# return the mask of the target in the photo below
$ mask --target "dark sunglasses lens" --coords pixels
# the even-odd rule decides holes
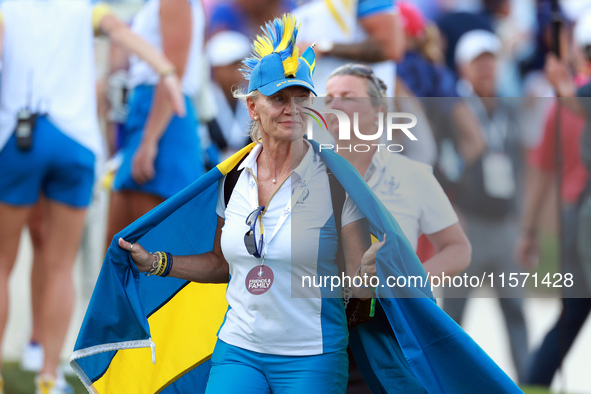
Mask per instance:
[[[264,206],[259,207],[249,214],[246,220],[246,224],[251,227],[249,231],[245,233],[244,239],[244,243],[247,249],[248,253],[255,257],[260,258],[260,251],[262,250],[263,242],[262,234],[261,236],[258,249],[257,246],[254,231],[254,227],[256,223],[258,217],[264,208]]]
[[[244,243],[246,247],[249,254],[253,255],[258,252],[257,251],[255,238],[252,231],[250,231],[245,234],[244,239]]]

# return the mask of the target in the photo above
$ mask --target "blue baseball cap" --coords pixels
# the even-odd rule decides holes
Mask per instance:
[[[310,90],[313,94],[317,96],[312,79],[312,71],[307,62],[302,58],[298,58],[298,68],[294,77],[286,77],[281,57],[278,53],[274,53],[265,56],[253,70],[251,74],[248,89],[249,94],[254,90],[258,90],[262,94],[266,96],[270,96],[285,88],[293,86],[301,86]]]
[[[306,49],[301,57],[298,57],[298,50],[295,44],[298,28],[295,18],[285,13],[282,18],[278,18],[271,22],[267,23],[263,29],[264,35],[257,37],[253,44],[253,55],[243,61],[244,68],[241,70],[248,81],[249,79],[248,93],[257,90],[265,96],[270,96],[288,87],[295,86],[300,86],[309,90],[317,96],[312,78],[315,66],[315,56],[312,46]]]

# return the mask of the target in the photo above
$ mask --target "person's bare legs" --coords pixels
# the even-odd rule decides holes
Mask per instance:
[[[8,280],[16,259],[22,230],[32,207],[20,207],[8,205],[0,203],[0,302],[0,366],[2,361],[2,355],[1,346],[8,316],[8,309],[9,305]]]
[[[46,214],[46,237],[43,249],[43,256],[42,260],[45,265],[45,274],[44,295],[41,305],[42,344],[44,348],[44,363],[41,374],[56,377],[56,372],[59,365],[61,351],[69,325],[73,309],[75,297],[75,292],[72,274],[73,267],[81,239],[85,221],[86,209],[76,208],[48,200]]]
[[[106,240],[105,250],[107,250],[116,234],[127,225],[132,222],[131,216],[125,196],[127,192],[111,191],[110,197]]]
[[[133,191],[115,191],[111,193],[110,202],[108,223],[107,232],[107,249],[115,235],[124,228],[155,207],[164,201],[162,198],[155,195],[142,193]]]
[[[31,293],[32,315],[32,330],[30,342],[40,343],[42,336],[42,325],[40,324],[41,308],[41,301],[43,298],[43,293],[45,282],[45,266],[42,261],[43,255],[43,247],[45,239],[46,221],[43,219],[48,215],[44,212],[47,208],[47,202],[42,196],[39,201],[31,211],[27,223],[31,239],[33,250],[33,261],[31,273]]]

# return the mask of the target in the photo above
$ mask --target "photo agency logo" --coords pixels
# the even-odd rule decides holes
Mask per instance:
[[[359,113],[354,112],[352,123],[350,118],[345,112],[334,109],[325,109],[319,111],[309,107],[302,107],[309,112],[303,112],[308,115],[306,135],[310,139],[314,139],[314,120],[321,130],[330,131],[326,120],[323,115],[330,114],[335,115],[338,120],[338,134],[333,131],[331,134],[335,141],[334,143],[320,143],[320,150],[324,149],[333,150],[337,152],[341,151],[358,152],[368,152],[373,147],[377,147],[377,151],[384,149],[393,153],[403,152],[404,146],[398,143],[393,143],[395,132],[401,131],[410,141],[419,141],[410,129],[417,125],[417,118],[414,114],[405,112],[387,112],[384,117],[384,112],[379,112],[377,122],[376,120],[377,131],[372,134],[368,134],[362,133],[359,129]],[[351,143],[351,131],[352,129],[356,140],[366,141],[366,143]]]

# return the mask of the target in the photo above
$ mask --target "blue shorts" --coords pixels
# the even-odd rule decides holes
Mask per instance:
[[[158,144],[158,154],[155,161],[155,177],[147,183],[140,185],[133,180],[131,173],[134,155],[141,141],[144,127],[150,112],[153,95],[155,90],[154,86],[139,86],[134,89],[130,101],[130,110],[124,129],[123,161],[116,175],[114,183],[114,190],[131,190],[156,195],[165,199],[175,194],[190,184],[204,174],[204,168],[201,145],[197,129],[197,119],[194,107],[190,99],[185,96],[185,102],[187,110],[185,117],[173,116]]]
[[[312,394],[345,393],[348,380],[348,357],[346,349],[339,351],[318,355],[306,356],[287,356],[257,353],[230,345],[218,339],[211,360],[212,366],[205,394],[231,393],[252,394],[270,393],[277,394]]]
[[[41,192],[50,200],[55,201],[75,207],[87,207],[90,203],[95,176],[95,156],[93,152],[70,138],[53,125],[47,117],[43,116],[38,118],[33,135],[33,142],[30,150],[24,151],[18,149],[14,133],[0,152],[0,201],[6,204],[24,206],[34,205],[37,201]]]

